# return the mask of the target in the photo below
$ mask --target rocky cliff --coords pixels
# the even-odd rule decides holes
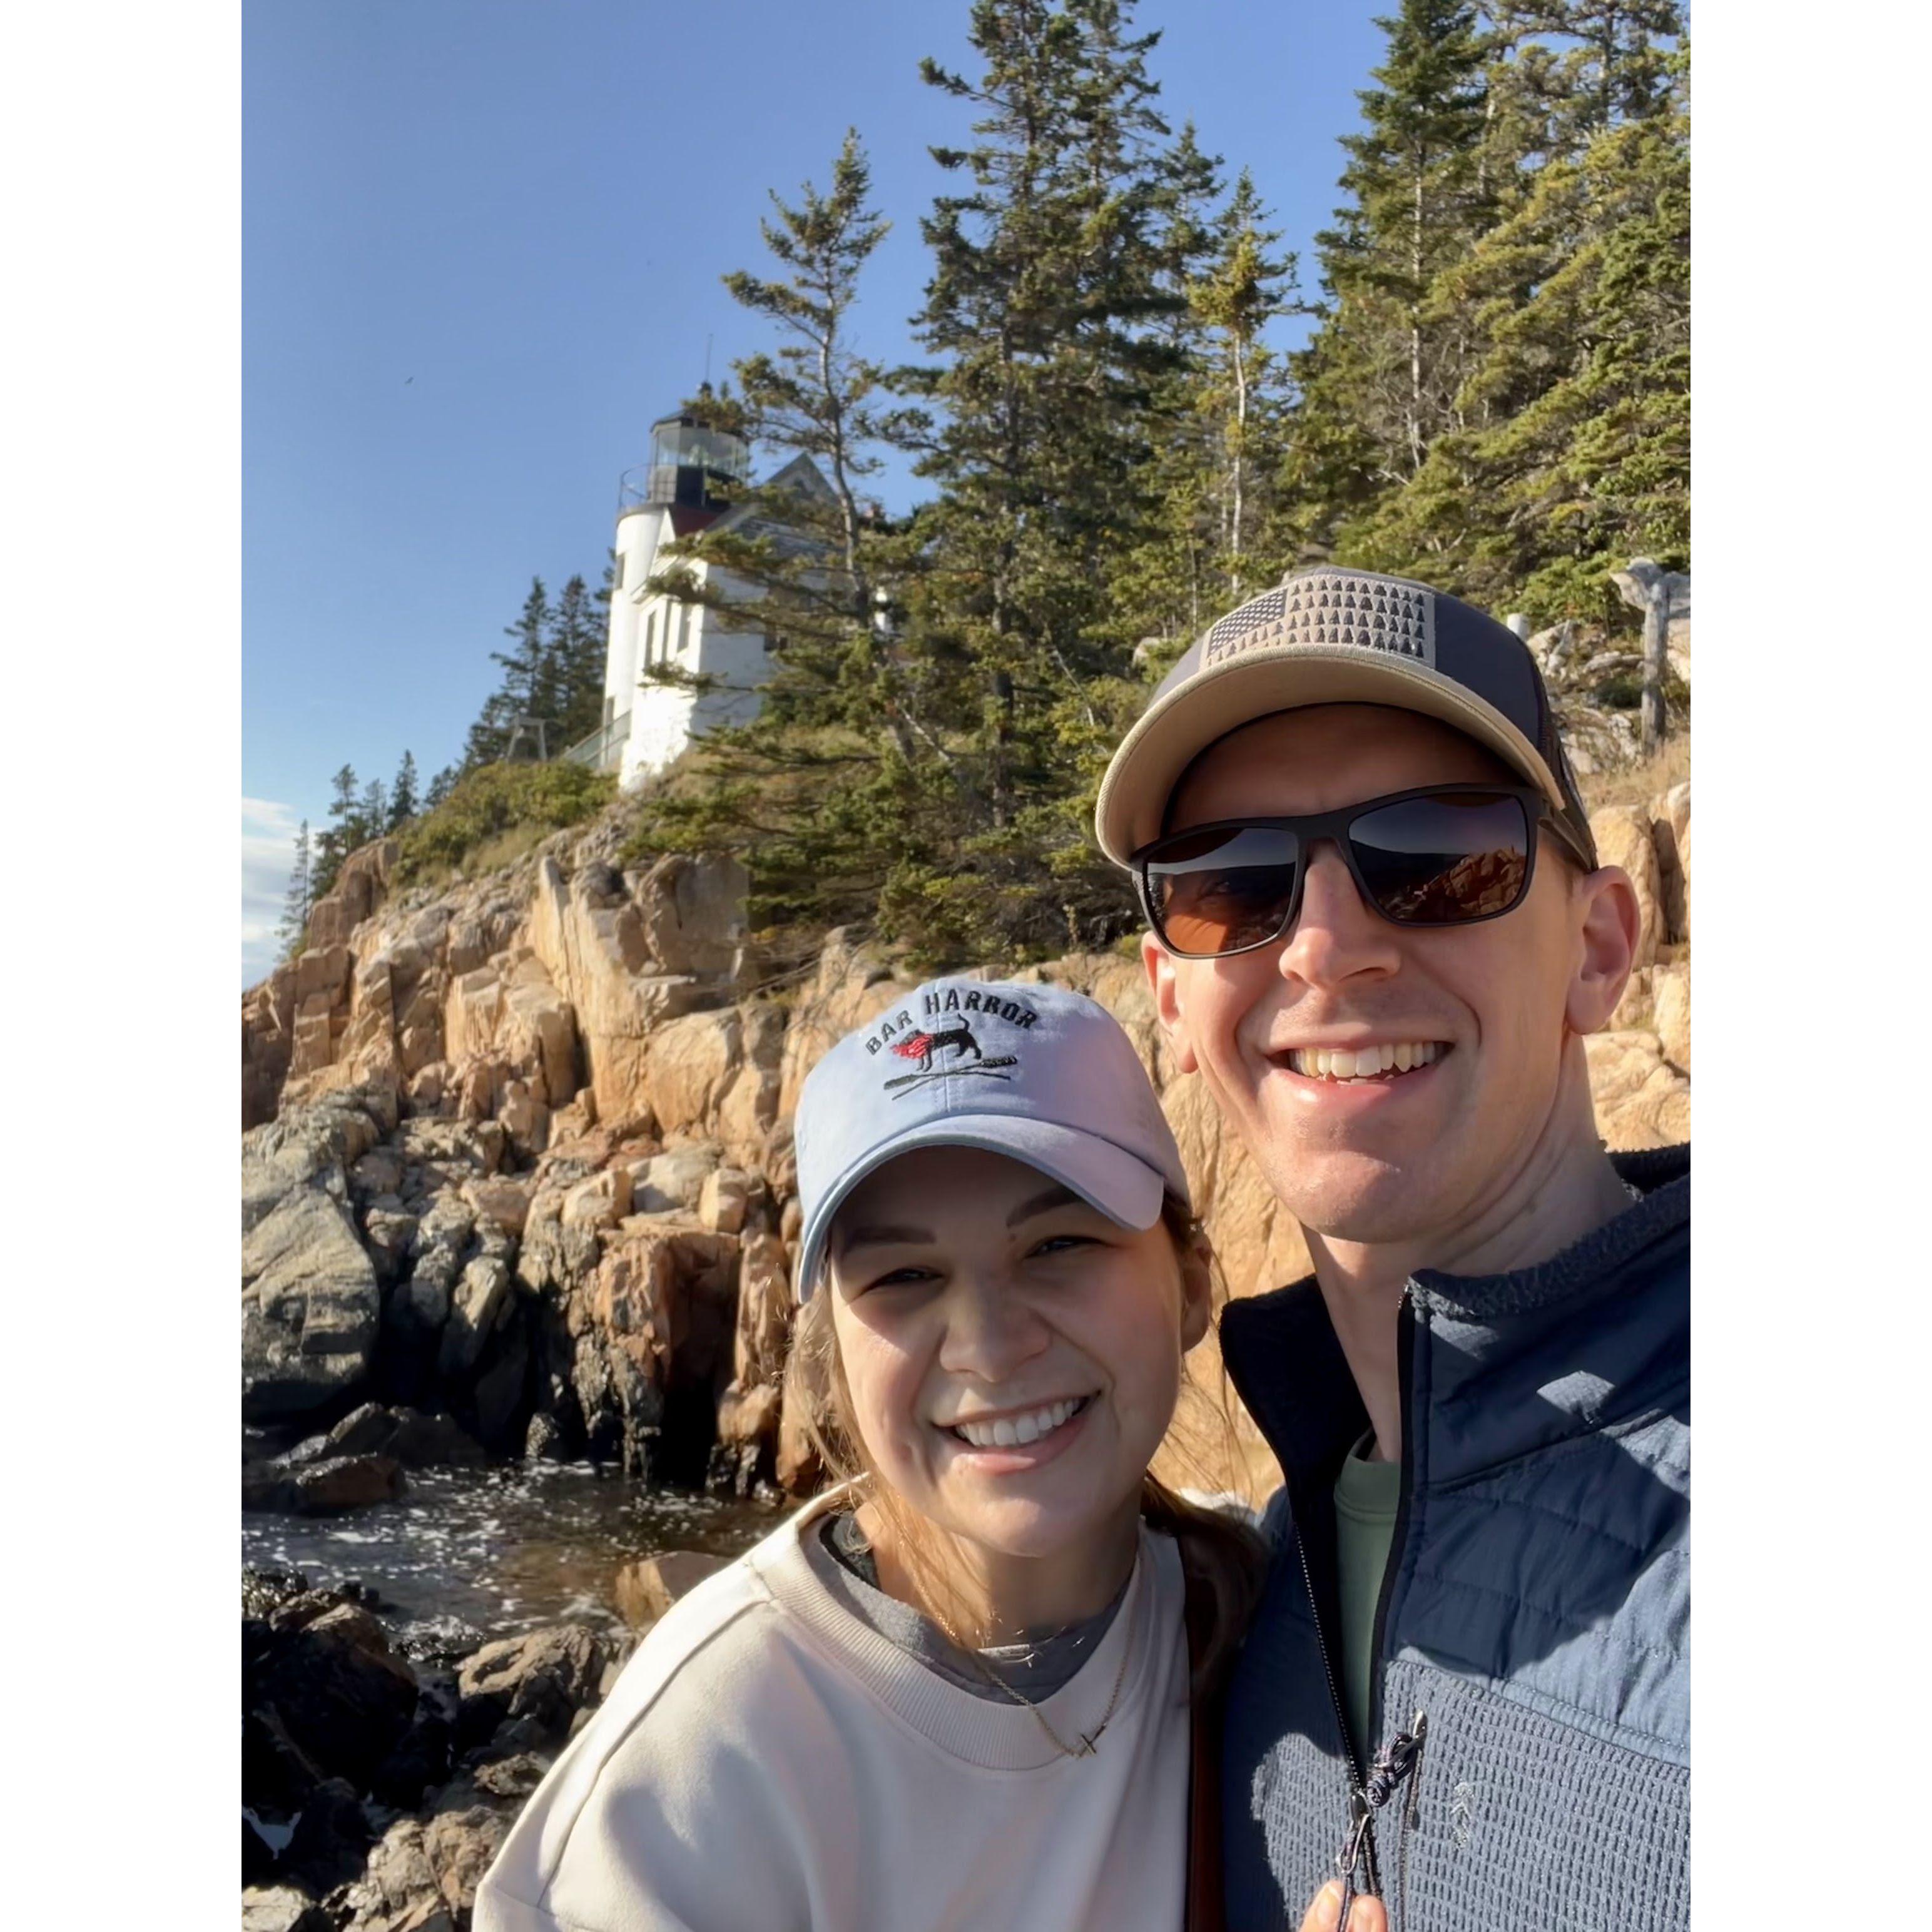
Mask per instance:
[[[833,933],[808,980],[763,986],[741,923],[744,879],[731,862],[668,856],[646,870],[620,870],[616,818],[554,837],[508,871],[441,890],[395,890],[388,844],[357,853],[312,920],[308,950],[243,998],[244,1406],[250,1421],[324,1428],[366,1399],[442,1409],[498,1453],[600,1456],[635,1472],[752,1490],[808,1486],[815,1472],[778,1388],[790,1317],[789,1269],[799,1216],[788,1123],[802,1077],[832,1039],[886,1007],[912,980],[886,959]],[[1613,1148],[1664,1144],[1689,1136],[1690,809],[1688,782],[1642,807],[1608,808],[1593,819],[1603,856],[1631,872],[1646,916],[1640,968],[1610,1029],[1588,1042],[1600,1120]],[[1263,1290],[1306,1269],[1304,1242],[1192,1076],[1177,1073],[1162,1048],[1138,959],[1074,955],[1021,974],[1089,992],[1122,1019],[1157,1083],[1233,1294]],[[1249,1436],[1246,1467],[1208,1473],[1264,1490],[1274,1480],[1266,1453]]]

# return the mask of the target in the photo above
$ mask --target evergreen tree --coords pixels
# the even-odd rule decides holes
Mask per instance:
[[[308,824],[305,818],[301,821],[296,841],[296,856],[285,900],[284,915],[278,932],[284,958],[292,958],[304,950],[312,902],[312,855]]]
[[[353,767],[346,764],[332,777],[328,824],[314,841],[310,886],[313,901],[328,896],[346,858],[362,842],[358,782]]]
[[[388,812],[384,824],[384,830],[392,832],[416,814],[421,808],[416,791],[417,772],[412,752],[406,749],[390,789]]]
[[[881,406],[882,372],[854,346],[849,320],[864,268],[886,227],[870,207],[869,166],[855,133],[848,133],[826,191],[806,183],[796,206],[776,196],[761,232],[783,280],[736,271],[724,278],[735,300],[778,332],[778,347],[735,362],[738,393],[704,394],[685,406],[700,422],[753,437],[764,448],[811,458],[830,488],[826,494],[772,486],[748,494],[733,527],[674,544],[653,584],[686,601],[727,609],[731,628],[762,630],[772,661],[758,717],[747,726],[714,732],[692,755],[683,782],[661,789],[647,803],[643,839],[656,848],[692,844],[740,851],[752,873],[752,916],[782,947],[783,931],[872,917],[894,832],[904,831],[920,787],[910,774],[944,750],[919,713],[918,674],[895,624],[884,583],[916,566],[911,549],[858,494],[858,482],[878,468],[877,445],[904,433],[904,413]],[[661,668],[653,676],[689,682],[689,674]]]
[[[358,845],[380,837],[387,824],[388,814],[387,794],[381,780],[371,778],[361,794],[356,820],[356,836],[354,843]]]
[[[601,604],[580,574],[570,578],[550,613],[544,646],[554,718],[548,735],[548,749],[553,757],[596,730],[602,722],[603,692],[608,626],[608,597]]]
[[[1360,92],[1364,130],[1341,140],[1349,160],[1340,183],[1351,199],[1336,211],[1336,226],[1317,236],[1325,290],[1322,327],[1297,364],[1302,395],[1285,482],[1302,505],[1295,535],[1318,553],[1335,547],[1339,528],[1419,472],[1436,437],[1455,423],[1455,403],[1474,353],[1466,313],[1430,303],[1436,278],[1464,256],[1492,217],[1499,188],[1486,162],[1490,118],[1486,74],[1490,50],[1469,0],[1404,0],[1396,15],[1381,22],[1389,35],[1388,55],[1372,76],[1379,85]]]
[[[1538,171],[1515,212],[1485,237],[1438,292],[1473,316],[1484,344],[1460,400],[1465,427],[1441,439],[1423,472],[1358,532],[1364,559],[1424,573],[1480,601],[1522,607],[1540,623],[1568,616],[1622,621],[1607,572],[1639,554],[1682,568],[1689,556],[1689,165],[1688,113],[1682,97],[1688,57],[1681,51],[1664,56],[1664,92],[1651,90],[1648,59],[1635,62],[1642,86],[1612,91],[1617,99],[1641,98],[1647,112],[1598,132],[1576,157],[1550,161]]]
[[[556,668],[549,644],[552,615],[543,580],[535,578],[518,620],[503,632],[513,644],[511,651],[491,652],[491,662],[502,668],[505,676],[494,700],[494,719],[504,733],[504,744],[497,755],[506,752],[524,719],[541,719],[550,728],[558,718]]]
[[[1110,934],[1121,917],[1118,884],[1093,850],[1088,827],[1090,796],[1131,703],[1128,637],[1108,589],[1108,569],[1150,526],[1155,413],[1178,357],[1171,323],[1180,305],[1167,220],[1186,188],[1166,166],[1167,134],[1145,62],[1158,37],[1130,32],[1130,8],[1118,0],[976,0],[968,38],[983,67],[972,80],[925,62],[926,81],[978,108],[971,147],[932,150],[963,190],[940,196],[921,227],[935,265],[916,329],[936,363],[906,376],[905,386],[936,408],[929,452],[918,468],[940,493],[918,520],[930,569],[910,614],[954,668],[953,708],[966,726],[952,772],[956,848],[943,864],[890,883],[880,904],[883,924],[948,948],[1004,958]]]
[[[422,808],[425,814],[434,812],[442,803],[453,788],[458,775],[456,766],[446,766],[433,776],[425,791]]]

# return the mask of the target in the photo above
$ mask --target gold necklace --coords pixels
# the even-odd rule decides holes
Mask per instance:
[[[1128,1608],[1128,1623],[1123,1640],[1120,1660],[1107,1706],[1092,1730],[1079,1734],[1078,1744],[1069,1746],[1046,1718],[1037,1704],[1006,1682],[987,1664],[980,1654],[958,1636],[935,1606],[928,1606],[928,1612],[952,1646],[967,1658],[972,1667],[994,1688],[1029,1712],[1055,1749],[1070,1759],[1095,1756],[1099,1738],[1107,1727],[1117,1707],[1131,1657],[1140,1594],[1133,1589],[1133,1575],[1130,1570],[1128,1587],[1132,1598]]]

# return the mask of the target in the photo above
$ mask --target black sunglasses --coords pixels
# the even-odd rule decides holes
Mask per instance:
[[[1168,952],[1186,958],[1227,957],[1275,942],[1291,928],[1300,908],[1308,856],[1318,839],[1336,842],[1365,902],[1385,919],[1404,927],[1468,925],[1503,915],[1521,903],[1532,882],[1538,825],[1546,824],[1581,864],[1587,862],[1540,792],[1529,786],[1449,784],[1386,795],[1324,814],[1222,820],[1164,836],[1132,855],[1136,884],[1149,923]]]

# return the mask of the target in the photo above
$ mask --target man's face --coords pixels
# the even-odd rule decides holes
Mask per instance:
[[[1521,1173],[1555,1118],[1566,1030],[1601,1024],[1603,988],[1586,984],[1584,895],[1546,841],[1526,901],[1504,916],[1457,928],[1403,928],[1366,906],[1338,850],[1324,841],[1313,848],[1295,925],[1276,944],[1224,959],[1177,959],[1148,936],[1143,947],[1160,1014],[1184,1070],[1198,1072],[1284,1204],[1310,1229],[1340,1240],[1377,1244],[1410,1240],[1467,1223]],[[1384,707],[1336,704],[1264,716],[1218,742],[1183,776],[1167,814],[1170,830],[1232,818],[1310,814],[1432,784],[1515,781],[1476,743],[1432,719]],[[1395,1067],[1374,1078],[1336,1078],[1333,1053],[1394,1048]]]

